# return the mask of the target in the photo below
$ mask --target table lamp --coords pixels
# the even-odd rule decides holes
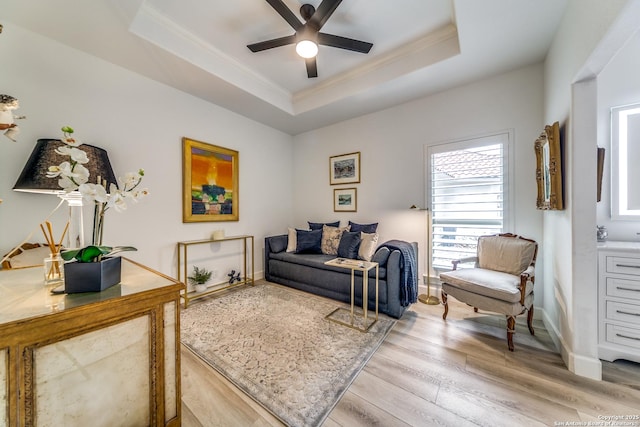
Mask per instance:
[[[53,194],[67,201],[69,208],[69,230],[67,247],[85,247],[82,212],[82,196],[79,191],[65,192],[58,184],[58,178],[47,178],[46,173],[49,167],[69,160],[67,156],[62,156],[54,151],[64,145],[60,140],[52,139],[39,139],[12,190],[23,192]],[[111,183],[118,184],[105,150],[88,144],[82,144],[79,148],[86,152],[89,162],[84,166],[89,170],[90,181],[94,181],[98,177],[107,181],[107,189]]]

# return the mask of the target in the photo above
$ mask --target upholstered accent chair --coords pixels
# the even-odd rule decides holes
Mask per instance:
[[[534,336],[533,322],[533,311],[535,267],[538,246],[536,241],[508,233],[488,236],[482,236],[478,239],[477,256],[452,261],[453,270],[439,274],[442,284],[442,302],[444,306],[443,318],[445,321],[448,313],[448,296],[453,296],[458,300],[474,307],[474,311],[483,310],[505,314],[507,321],[507,338],[509,351],[514,351],[513,336],[515,330],[516,316],[528,311],[527,322],[530,333]],[[458,268],[459,264],[475,262],[473,268]]]

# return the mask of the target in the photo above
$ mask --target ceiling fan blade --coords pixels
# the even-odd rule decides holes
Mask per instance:
[[[342,0],[323,0],[307,23],[318,31],[321,29],[339,5]]]
[[[322,45],[350,50],[353,51],[363,53],[368,53],[374,44],[362,41],[339,36],[323,33],[318,33],[318,43]]]
[[[256,52],[287,45],[296,43],[296,38],[295,34],[290,36],[287,36],[256,43],[248,45],[247,46],[252,52]]]
[[[314,58],[309,58],[305,60],[307,71],[308,78],[316,78],[317,76],[317,64],[315,56]]]
[[[286,20],[293,29],[297,31],[303,25],[293,12],[286,6],[282,0],[266,0],[272,7],[274,9]]]

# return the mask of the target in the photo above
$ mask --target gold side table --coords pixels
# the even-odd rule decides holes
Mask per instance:
[[[325,263],[325,265],[348,269],[352,270],[351,271],[350,311],[344,308],[340,307],[328,314],[325,318],[336,323],[355,329],[361,332],[367,332],[378,320],[379,284],[379,264],[375,262],[371,262],[344,258],[336,258]],[[355,282],[355,271],[361,271],[363,276],[362,283],[362,327],[356,325],[356,320],[359,316],[355,316],[354,304],[355,300],[354,296]],[[375,268],[375,317],[370,323],[368,317],[368,292],[369,272]],[[339,312],[346,312],[350,314],[350,321],[346,322],[336,317]]]

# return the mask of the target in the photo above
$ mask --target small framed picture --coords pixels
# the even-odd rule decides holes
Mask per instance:
[[[357,188],[342,188],[340,189],[334,189],[334,212],[357,212]]]
[[[352,153],[330,157],[330,185],[335,185],[353,183],[360,183],[360,152]]]

